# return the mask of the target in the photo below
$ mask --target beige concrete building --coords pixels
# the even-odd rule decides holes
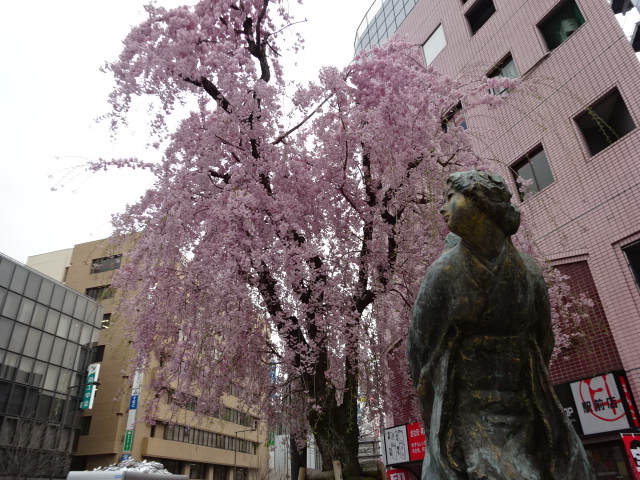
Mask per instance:
[[[238,398],[229,395],[222,397],[227,409],[218,417],[197,418],[189,409],[181,409],[172,416],[164,398],[159,411],[159,419],[155,426],[142,421],[142,412],[147,401],[146,379],[153,376],[153,369],[141,376],[132,371],[131,360],[134,352],[125,334],[126,319],[117,317],[114,312],[120,293],[110,287],[114,274],[127,260],[127,252],[133,244],[117,249],[110,247],[106,239],[75,245],[63,275],[66,285],[99,301],[104,308],[102,328],[97,345],[96,362],[100,362],[99,385],[92,410],[84,410],[83,432],[78,445],[78,460],[89,469],[114,463],[130,456],[136,460],[148,459],[161,462],[173,473],[187,474],[191,479],[232,480],[249,478],[257,479],[265,475],[268,468],[267,432],[257,417],[239,412]],[[60,256],[57,251],[28,258],[37,260],[31,266],[47,265]]]

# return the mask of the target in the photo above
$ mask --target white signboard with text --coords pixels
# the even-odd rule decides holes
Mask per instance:
[[[391,465],[410,461],[409,452],[409,448],[407,438],[407,433],[406,424],[385,429],[384,437],[384,441],[386,460],[386,465]]]
[[[612,374],[606,374],[577,382],[571,383],[571,389],[577,408],[580,421],[583,431],[586,435],[605,432],[622,430],[630,427],[624,407],[623,402]]]

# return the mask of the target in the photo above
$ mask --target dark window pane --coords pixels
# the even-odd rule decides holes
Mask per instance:
[[[47,318],[45,324],[45,331],[50,333],[55,334],[57,330],[60,317],[60,312],[52,309],[49,309],[47,313]]]
[[[77,295],[67,291],[67,293],[65,297],[62,309],[63,313],[67,314],[68,315],[73,315]]]
[[[16,323],[13,330],[10,340],[8,348],[9,350],[17,353],[21,353],[25,342],[28,329],[28,327],[22,324]]]
[[[86,289],[86,295],[94,300],[99,301],[105,300],[113,297],[115,293],[114,289],[110,288],[110,285],[103,286]]]
[[[11,383],[3,381],[0,381],[0,413],[5,413],[9,398],[11,387]]]
[[[74,343],[68,342],[66,348],[62,365],[64,367],[72,369],[77,369],[78,351],[79,346]]]
[[[22,406],[25,398],[26,392],[26,387],[14,384],[7,408],[6,410],[8,415],[20,415]]]
[[[24,355],[31,357],[35,357],[39,348],[40,339],[42,335],[42,331],[31,328],[28,333],[27,338],[23,352],[23,356]]]
[[[51,334],[43,333],[38,350],[36,354],[37,359],[44,361],[49,361],[53,344],[54,338]]]
[[[40,329],[44,329],[47,313],[47,307],[37,303],[34,309],[34,314],[32,318],[32,324],[31,322],[32,327]]]
[[[22,300],[18,314],[17,319],[20,322],[29,325],[31,321],[31,319],[35,306],[35,302],[26,298],[22,298]]]
[[[477,0],[475,4],[464,14],[468,22],[473,35],[483,26],[496,11],[495,5],[494,5],[492,0]]]
[[[29,273],[25,268],[18,265],[16,265],[11,283],[9,289],[17,293],[22,295],[26,286],[27,281]]]
[[[39,389],[43,387],[45,374],[46,374],[47,364],[39,361],[36,361],[34,365],[32,376],[30,384],[34,387]]]
[[[7,351],[2,364],[0,364],[0,378],[11,381],[13,381],[16,373],[19,360],[20,357],[16,354]]]
[[[42,277],[37,274],[30,272],[25,290],[24,295],[34,300],[37,299],[38,294],[42,280]]]
[[[53,291],[54,283],[46,279],[43,279],[39,294],[38,295],[38,302],[43,303],[41,304],[49,305]]]
[[[531,159],[531,164],[533,169],[538,190],[542,189],[553,182],[553,177],[546,155],[544,151],[541,151],[535,155]]]
[[[614,89],[602,99],[592,105],[574,119],[582,133],[591,155],[595,155],[612,144],[625,135],[635,129],[635,124],[618,90]]]
[[[84,316],[87,308],[88,301],[85,297],[79,296],[78,295],[73,315],[73,317],[77,319],[84,320]]]
[[[78,342],[79,340],[83,325],[83,323],[78,320],[72,320],[71,323],[71,327],[68,335],[68,339],[74,342]]]
[[[568,39],[585,21],[575,1],[576,0],[569,0],[564,2],[561,6],[557,8],[544,20],[538,26],[550,51],[554,49]]]
[[[60,368],[52,365],[49,365],[46,372],[44,384],[44,389],[54,391],[56,387],[58,379],[58,376],[60,372]]]
[[[58,325],[56,331],[56,335],[66,339],[68,335],[71,324],[71,318],[68,316],[63,314],[60,317]]]
[[[20,304],[21,298],[18,294],[12,292],[8,292],[6,297],[2,311],[2,315],[9,318],[16,319]]]
[[[50,362],[56,365],[60,365],[62,361],[66,344],[66,341],[60,338],[55,338],[54,341],[53,348],[50,359]]]
[[[552,183],[554,179],[545,153],[540,146],[539,148],[515,164],[514,163],[513,169],[515,173],[515,177],[520,177],[525,180],[531,180],[532,182],[527,188],[526,192],[519,183],[518,188],[521,199],[524,199],[525,193],[531,193],[536,193]]]
[[[53,396],[45,393],[40,396],[38,404],[36,416],[40,419],[46,420],[50,418],[52,406]]]
[[[531,180],[534,182],[528,187],[528,191],[538,192],[538,189],[535,182],[535,178],[533,173],[533,169],[530,163],[527,162],[516,168],[516,173],[517,171],[518,176],[525,180]]]
[[[64,302],[64,298],[66,293],[66,289],[60,285],[55,284],[53,294],[51,300],[50,306],[57,310],[61,310]]]
[[[13,327],[14,321],[4,317],[0,317],[0,349],[5,349],[8,347],[9,341]]]
[[[640,242],[637,242],[629,246],[622,248],[637,285],[640,289]]]
[[[34,360],[28,358],[22,357],[20,361],[16,372],[15,381],[19,383],[30,384],[31,373],[34,365]]]
[[[5,288],[9,288],[15,267],[15,264],[5,259],[1,259],[0,266],[0,286]]]
[[[91,274],[95,274],[120,268],[122,255],[117,255],[95,259],[92,262],[92,266],[90,272]]]

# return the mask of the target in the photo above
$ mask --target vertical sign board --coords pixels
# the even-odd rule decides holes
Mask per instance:
[[[407,434],[408,440],[410,461],[415,461],[424,459],[426,446],[426,436],[422,422],[416,422],[407,425]]]
[[[137,409],[142,381],[142,372],[136,371],[134,375],[128,415],[123,448],[123,452],[126,453],[131,452],[132,448],[134,431],[135,427]]]
[[[629,461],[633,475],[633,480],[640,480],[640,434],[625,434],[621,434],[622,438]]]
[[[83,394],[82,401],[80,407],[82,409],[92,409],[94,401],[96,389],[96,385],[93,383],[97,382],[99,375],[100,365],[99,363],[95,363],[88,366],[88,374],[86,383]]]
[[[621,397],[613,374],[607,374],[571,383],[571,388],[583,431],[585,435],[622,430],[630,428],[622,397]]]
[[[391,465],[406,462],[410,460],[407,438],[407,425],[401,425],[385,429],[384,438],[386,461],[386,465]]]

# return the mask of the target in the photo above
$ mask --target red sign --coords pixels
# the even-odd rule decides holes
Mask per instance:
[[[426,444],[426,437],[422,422],[415,422],[407,425],[407,433],[409,448],[409,457],[411,461],[424,459]]]
[[[635,426],[640,428],[640,422],[636,410],[632,401],[628,386],[627,385],[625,377],[620,374],[619,379],[624,394],[626,399],[628,408]]]
[[[634,480],[640,480],[640,435],[636,434],[621,434],[629,460],[629,462],[632,468],[633,476]]]
[[[413,477],[411,476],[409,471],[405,469],[388,469],[387,472],[387,476],[388,480],[413,480]]]

